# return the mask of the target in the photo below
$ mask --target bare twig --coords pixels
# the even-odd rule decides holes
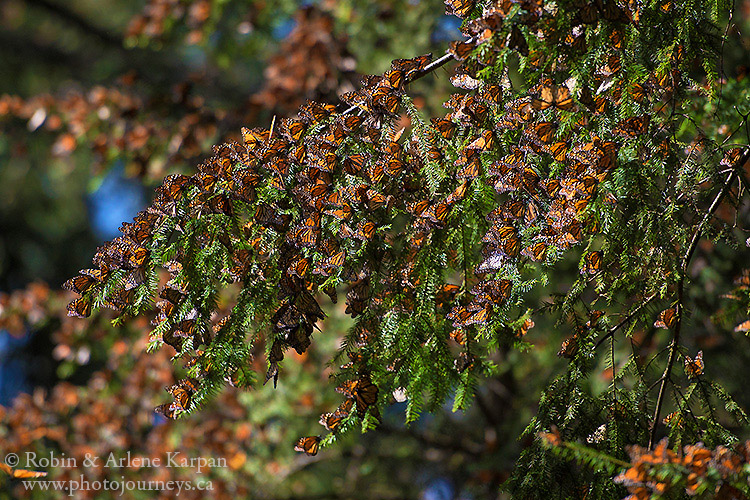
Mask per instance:
[[[454,57],[450,52],[446,52],[444,55],[428,64],[420,71],[415,72],[404,84],[405,85],[423,77],[446,64],[448,62],[454,59]],[[354,105],[342,112],[343,115],[351,113],[359,109],[359,106]],[[464,41],[463,43],[470,43],[475,39],[473,37]]]

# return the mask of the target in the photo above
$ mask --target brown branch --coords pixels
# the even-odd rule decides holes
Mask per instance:
[[[448,62],[454,59],[454,56],[448,50],[444,55],[428,64],[420,71],[416,71],[414,75],[404,82],[404,85],[415,81],[421,78],[446,64]],[[359,109],[359,106],[354,105],[342,112],[343,115],[351,113]],[[473,37],[464,41],[463,43],[472,43],[474,39]]]
[[[732,170],[721,189],[717,194],[705,215],[695,230],[686,252],[681,260],[680,275],[677,287],[677,302],[675,310],[675,321],[673,338],[670,347],[670,353],[661,382],[651,427],[648,448],[653,449],[659,420],[667,385],[675,359],[681,331],[684,288],[685,279],[689,265],[703,232],[705,226],[713,216],[721,202],[727,194],[738,175],[739,168],[750,158],[750,147],[746,147],[744,151],[733,165]]]

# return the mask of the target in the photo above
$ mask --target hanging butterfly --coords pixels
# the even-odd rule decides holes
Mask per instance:
[[[404,77],[407,82],[410,81],[428,66],[432,59],[432,53],[426,54],[409,59],[397,59],[392,61],[392,68],[395,70],[399,70],[404,73]]]
[[[451,41],[449,48],[449,52],[456,60],[461,61],[465,60],[473,51],[475,47],[473,42]]]
[[[676,325],[677,321],[677,314],[675,308],[668,308],[660,313],[658,319],[654,322],[654,327],[658,328],[671,329]]]
[[[67,314],[74,317],[83,318],[90,316],[92,310],[92,306],[90,302],[83,297],[79,297],[73,301],[68,304],[67,309]]]
[[[685,358],[685,372],[688,378],[692,379],[696,378],[700,376],[704,373],[704,367],[703,354],[702,350],[697,353],[694,359],[692,359],[686,355]]]
[[[648,115],[640,115],[642,116],[632,117],[622,121],[613,129],[613,134],[629,137],[636,137],[647,133],[649,128],[650,118]]]
[[[171,420],[175,420],[177,418],[177,414],[178,410],[176,405],[173,403],[165,403],[158,406],[153,411],[162,415],[166,418]]]
[[[554,107],[564,111],[569,111],[574,110],[575,106],[569,90],[566,86],[548,85],[540,89],[538,97],[533,98],[532,105],[536,110],[543,110]]]
[[[534,244],[530,246],[523,249],[521,254],[537,262],[542,262],[546,260],[546,258],[548,247],[547,242],[539,241]]]
[[[585,255],[583,261],[583,266],[580,273],[596,274],[601,270],[602,260],[602,251],[592,251]]]
[[[445,13],[448,15],[454,15],[462,19],[466,17],[474,8],[475,0],[444,0],[446,7]]]
[[[352,154],[345,158],[343,164],[343,168],[345,172],[351,175],[355,175],[359,174],[368,158],[368,157],[363,154]]]
[[[66,290],[82,294],[89,290],[93,286],[100,282],[95,277],[84,274],[82,270],[80,275],[70,279],[63,283],[62,288]],[[98,270],[90,270],[93,271],[98,272]]]
[[[456,131],[457,125],[452,121],[448,119],[434,118],[430,118],[433,125],[438,131],[443,138],[447,139],[451,139]]]
[[[300,112],[302,116],[310,122],[314,124],[327,119],[331,114],[335,112],[335,106],[330,104],[323,104],[310,100],[309,100],[300,107]]]
[[[319,444],[322,439],[318,436],[310,436],[304,437],[298,439],[294,446],[294,450],[299,452],[303,452],[309,456],[313,456],[317,454],[319,449]]]

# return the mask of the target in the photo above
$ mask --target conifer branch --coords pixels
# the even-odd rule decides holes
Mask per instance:
[[[721,202],[729,191],[737,176],[739,168],[750,158],[750,146],[746,148],[732,166],[732,170],[725,181],[721,189],[717,194],[705,215],[695,230],[688,247],[682,259],[680,270],[680,277],[677,287],[677,303],[675,309],[675,320],[673,340],[670,346],[670,353],[661,382],[654,414],[651,426],[648,448],[653,450],[660,415],[666,390],[666,386],[669,379],[676,355],[677,348],[679,344],[681,329],[683,304],[684,286],[685,279],[689,265],[702,234],[704,227],[713,216]]]

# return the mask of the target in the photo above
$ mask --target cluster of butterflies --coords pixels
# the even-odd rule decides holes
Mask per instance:
[[[488,182],[504,201],[486,217],[491,224],[483,239],[482,259],[475,271],[481,279],[470,289],[470,300],[454,305],[460,285],[447,284],[438,292],[437,306],[446,310],[454,329],[450,337],[466,347],[469,327],[483,324],[512,296],[512,281],[490,276],[521,257],[544,263],[550,246],[562,251],[582,241],[586,230],[585,209],[596,197],[598,185],[616,165],[617,143],[595,137],[575,145],[557,134],[559,113],[576,111],[581,104],[594,114],[604,113],[614,91],[606,85],[619,68],[619,59],[610,58],[600,72],[597,94],[583,90],[575,101],[570,87],[544,78],[524,97],[504,102],[502,86],[482,83],[477,72],[493,60],[472,55],[485,43],[493,43],[493,52],[509,47],[528,55],[524,32],[548,14],[537,0],[507,0],[495,3],[478,18],[464,24],[469,40],[452,44],[449,52],[462,63],[451,82],[468,93],[455,93],[445,105],[451,111],[442,118],[433,118],[424,136],[405,141],[393,126],[405,85],[432,69],[432,55],[396,60],[383,75],[365,77],[360,89],[341,96],[350,109],[340,114],[333,105],[307,101],[297,117],[284,119],[268,128],[242,129],[242,143],[232,142],[214,148],[214,156],[200,165],[195,175],[170,175],[158,189],[153,205],[120,229],[124,235],[100,247],[94,259],[97,268],[84,270],[64,286],[82,295],[67,306],[71,316],[88,317],[94,303],[119,308],[147,303],[146,276],[152,271],[151,252],[175,235],[185,235],[193,220],[219,215],[219,221],[246,220],[238,235],[220,224],[209,234],[191,234],[200,249],[217,244],[227,250],[220,271],[228,281],[274,283],[278,305],[270,318],[267,380],[278,380],[280,362],[289,347],[302,354],[309,348],[316,323],[325,317],[315,297],[320,290],[337,302],[336,284],[346,284],[346,313],[356,318],[398,296],[405,311],[415,302],[420,280],[414,263],[435,232],[448,226],[454,208],[466,198],[475,182]],[[173,279],[158,292],[157,303],[161,340],[183,355],[189,345],[200,359],[199,345],[209,345],[228,321],[207,329],[197,304],[186,304],[194,294],[186,280],[184,268],[195,269],[194,255],[180,253],[166,266]],[[378,389],[365,373],[341,387],[348,400],[322,420],[328,430],[334,430],[356,404],[359,417],[376,408]],[[424,167],[445,161],[443,145],[460,134],[464,139],[448,176],[436,193],[425,186]],[[200,386],[197,381],[184,380],[167,390],[175,399],[158,410],[169,417],[188,410]],[[607,1],[597,0],[581,7],[579,25],[592,25],[598,18],[623,22],[622,9]],[[647,134],[651,122],[646,115],[620,121],[613,135],[630,138]],[[381,262],[397,263],[391,277],[378,277],[379,292],[373,294],[373,266],[353,264],[365,254]],[[408,259],[395,254],[390,225],[394,213],[407,215],[403,236]],[[475,1],[446,0],[447,11],[463,18],[475,12]],[[602,268],[603,254],[595,250],[584,255],[581,272],[595,274]],[[355,347],[371,346],[377,335],[378,325],[359,328]],[[497,157],[499,138],[516,133],[518,142],[503,157]],[[296,447],[309,454],[317,452],[319,437],[301,438]],[[520,24],[507,29],[505,20],[516,3],[521,6]],[[564,165],[556,177],[547,177],[539,159]],[[461,371],[474,365],[468,347],[456,364]],[[107,283],[116,270],[117,283]],[[522,228],[536,226],[532,234]]]
[[[357,379],[346,381],[335,390],[347,397],[334,412],[321,414],[320,424],[333,433],[338,430],[343,420],[347,418],[356,403],[356,410],[359,417],[363,419],[368,410],[379,420],[379,412],[376,406],[379,388],[372,382],[368,371],[360,371]],[[320,436],[307,436],[299,439],[294,446],[295,451],[303,452],[309,455],[317,454],[321,440]],[[357,354],[348,353],[353,363],[360,360]]]
[[[81,295],[67,306],[68,315],[83,318],[90,316],[95,296],[102,291],[109,277],[117,270],[127,272],[126,277],[109,291],[101,304],[118,310],[134,303],[136,288],[144,283],[144,272],[150,253],[148,245],[152,238],[152,232],[163,216],[156,210],[150,208],[139,213],[135,218],[133,223],[126,223],[119,229],[125,234],[98,248],[93,260],[97,268],[81,270],[78,275],[64,283],[63,288]]]

